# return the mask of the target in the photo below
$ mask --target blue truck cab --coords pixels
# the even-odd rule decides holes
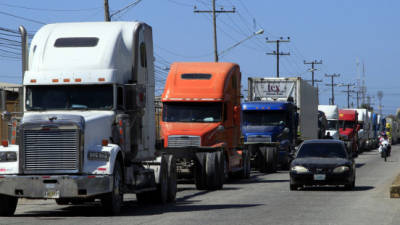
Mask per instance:
[[[296,140],[298,121],[297,107],[291,102],[248,102],[242,103],[242,132],[244,143],[251,151],[256,168],[259,167],[261,172],[272,172],[276,169],[278,162],[282,167],[287,167],[290,162],[290,154],[293,152]]]

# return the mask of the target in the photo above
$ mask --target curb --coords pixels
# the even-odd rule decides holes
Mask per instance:
[[[397,175],[390,188],[390,198],[400,198],[400,174],[398,175]]]

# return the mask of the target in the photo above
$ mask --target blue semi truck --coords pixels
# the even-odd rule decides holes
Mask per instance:
[[[244,145],[252,154],[252,166],[258,170],[266,173],[275,172],[280,164],[280,168],[288,168],[296,146],[303,140],[318,138],[318,101],[317,90],[300,78],[253,78],[249,77],[248,82],[249,87],[247,101],[242,104],[242,133],[244,141]]]

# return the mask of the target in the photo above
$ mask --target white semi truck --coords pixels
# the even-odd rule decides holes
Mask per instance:
[[[319,105],[317,109],[323,112],[324,112],[328,122],[328,126],[325,134],[326,136],[329,131],[330,136],[334,139],[339,139],[339,117],[338,106],[336,105]]]
[[[56,199],[57,204],[66,204],[89,201],[100,199],[105,210],[111,214],[119,214],[124,193],[135,193],[139,201],[151,201],[166,202],[175,200],[176,192],[176,166],[174,156],[162,154],[156,147],[154,96],[154,76],[152,30],[147,24],[140,22],[90,22],[86,23],[65,23],[44,25],[35,35],[30,44],[29,58],[23,78],[24,100],[24,111],[17,133],[17,145],[3,141],[0,150],[0,216],[13,215],[19,198],[38,199]]]
[[[369,117],[368,110],[363,108],[359,108],[357,109],[353,109],[351,110],[356,110],[358,114],[358,124],[357,128],[358,132],[358,138],[359,142],[358,144],[359,148],[361,151],[369,149],[369,143],[370,125],[370,121]]]

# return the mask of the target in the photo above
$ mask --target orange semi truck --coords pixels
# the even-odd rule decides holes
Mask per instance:
[[[165,151],[177,154],[177,171],[179,177],[193,176],[197,189],[213,190],[222,188],[226,177],[230,175],[238,175],[244,178],[250,177],[250,155],[242,148],[240,140],[241,136],[240,119],[241,114],[240,101],[241,74],[239,65],[231,63],[192,62],[194,63],[181,62],[172,64],[161,100],[163,105],[161,127],[163,143]]]

